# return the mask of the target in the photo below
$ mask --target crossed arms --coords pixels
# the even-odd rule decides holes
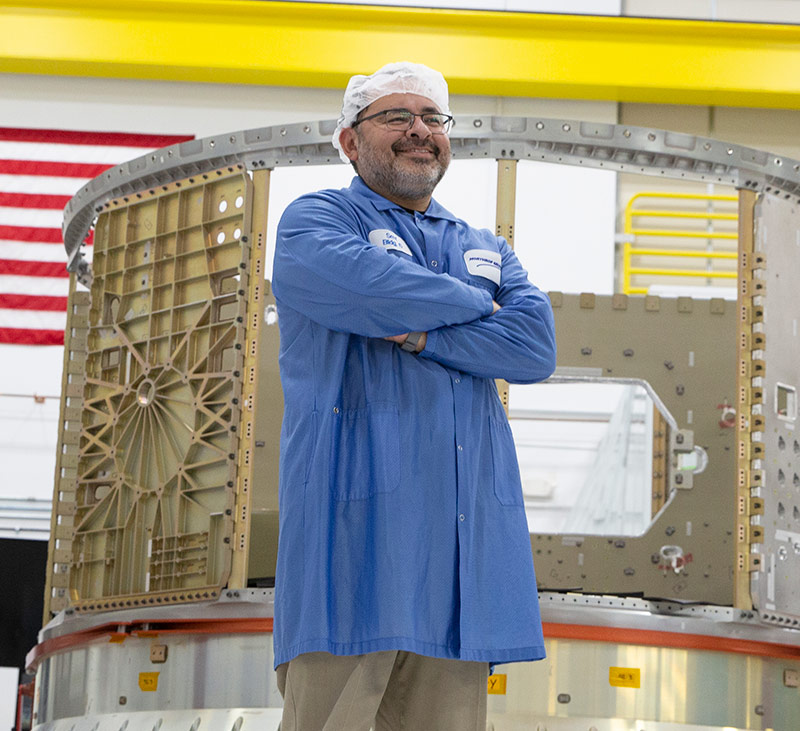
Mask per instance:
[[[529,282],[525,271],[505,240],[498,239],[503,277],[494,299],[487,290],[469,284],[447,274],[435,274],[406,256],[389,254],[360,237],[356,214],[320,193],[301,198],[288,208],[279,227],[272,284],[277,300],[330,330],[402,342],[410,331],[424,332],[426,341],[419,355],[477,377],[503,378],[511,382],[532,383],[548,377],[555,368],[555,340],[553,318],[549,299]]]

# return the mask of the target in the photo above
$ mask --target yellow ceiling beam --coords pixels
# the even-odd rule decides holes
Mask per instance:
[[[336,88],[342,88],[351,74],[369,72],[390,61],[408,59],[426,63],[444,72],[453,93],[497,96],[540,97],[800,109],[800,27],[783,25],[408,8],[235,0],[43,0],[19,3],[0,0],[0,72]]]

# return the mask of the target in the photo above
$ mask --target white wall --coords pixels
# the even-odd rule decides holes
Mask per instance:
[[[17,688],[19,681],[19,670],[16,668],[0,667],[0,730],[5,731],[8,729],[13,729],[16,716]]]
[[[145,133],[181,134],[193,133],[200,137],[238,129],[337,117],[340,109],[342,92],[338,90],[285,88],[228,84],[193,83],[41,76],[17,74],[0,74],[0,126],[135,131]],[[616,103],[604,102],[455,95],[451,100],[451,107],[456,114],[505,114],[572,118],[611,122],[616,122]]]
[[[402,5],[409,7],[419,7],[461,9],[570,14],[619,15],[621,11],[622,0],[405,0],[401,2],[397,0],[344,0],[336,4]]]
[[[800,23],[800,3],[794,0],[622,0],[622,14],[629,16],[698,19],[706,20],[764,22],[775,23]]]
[[[617,15],[643,17],[774,23],[800,23],[800,3],[796,0],[341,0],[339,4],[397,5],[413,7],[552,13],[562,14]]]
[[[59,410],[63,348],[50,346],[35,347],[0,344],[0,408],[0,497],[51,499],[54,474],[57,423]],[[38,404],[33,395],[51,397]],[[48,536],[18,535],[27,538],[45,538]]]

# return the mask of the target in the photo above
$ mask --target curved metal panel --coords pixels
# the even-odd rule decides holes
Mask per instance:
[[[601,123],[516,117],[482,117],[458,116],[450,138],[454,159],[486,158],[542,161],[725,184],[795,199],[800,195],[800,162],[754,149],[710,139],[666,131]],[[329,141],[336,122],[331,120],[245,130],[184,142],[116,166],[90,182],[70,200],[66,208],[63,230],[70,268],[86,283],[90,275],[79,248],[94,220],[110,200],[148,190],[219,167],[240,163],[250,170],[288,166],[342,164]]]

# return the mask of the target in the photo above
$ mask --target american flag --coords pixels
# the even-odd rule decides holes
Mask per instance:
[[[68,201],[85,183],[116,164],[143,155],[148,151],[194,138],[188,136],[8,128],[0,127],[0,343],[31,345],[63,345],[66,316],[68,285],[65,251],[61,234],[62,211]]]

